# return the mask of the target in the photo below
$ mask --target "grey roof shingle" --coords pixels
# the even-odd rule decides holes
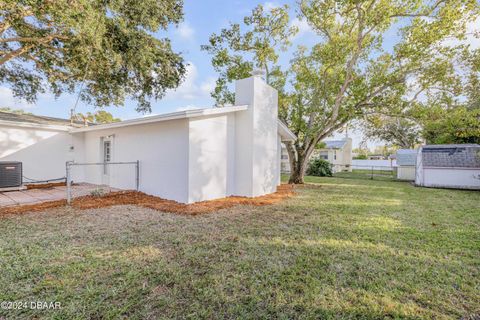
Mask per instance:
[[[480,145],[474,144],[452,144],[450,145],[430,145],[422,147],[422,157],[423,165],[427,167],[452,167],[475,168],[480,168]]]
[[[5,121],[23,123],[28,123],[46,125],[51,125],[70,126],[71,124],[70,120],[66,119],[56,118],[52,117],[40,116],[29,114],[20,114],[9,112],[0,111],[0,120]],[[81,125],[84,123],[80,121],[73,121],[77,125]]]

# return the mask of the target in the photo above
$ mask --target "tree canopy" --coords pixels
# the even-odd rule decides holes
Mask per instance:
[[[38,94],[49,90],[57,96],[65,92],[73,93],[80,83],[85,83],[80,97],[85,102],[100,107],[111,105],[122,105],[127,96],[137,101],[137,111],[150,112],[150,99],[161,99],[167,89],[176,88],[182,80],[185,73],[184,61],[178,53],[173,52],[169,40],[156,38],[152,34],[157,31],[166,30],[171,23],[176,24],[182,20],[183,0],[150,0],[136,1],[114,0],[57,0],[53,1],[3,0],[0,4],[0,83],[6,83],[12,88],[14,95],[32,102],[36,100]]]
[[[448,61],[447,67],[437,74],[437,82],[434,86],[429,85],[425,86],[423,82],[417,79],[409,85],[411,100],[398,99],[382,106],[381,112],[365,116],[363,124],[368,137],[381,139],[399,147],[410,148],[423,141],[430,144],[480,143],[480,104],[479,93],[480,65],[479,61],[480,49],[472,50],[461,46],[454,49],[456,53]]]
[[[32,115],[33,114],[22,109],[13,109],[9,107],[0,107],[0,112],[5,112],[17,114],[23,115],[22,114]]]
[[[116,118],[110,113],[104,110],[99,110],[94,113],[88,112],[86,114],[78,113],[75,116],[76,119],[88,123],[103,124],[116,122],[120,122],[122,120],[118,118]]]
[[[474,0],[433,1],[411,0],[398,1],[356,0],[347,1],[331,0],[300,0],[296,9],[298,13],[297,19],[306,21],[316,36],[317,42],[310,47],[298,46],[287,68],[281,68],[278,62],[282,50],[289,46],[297,30],[292,24],[286,7],[278,7],[266,12],[262,6],[255,8],[250,16],[245,18],[243,25],[233,24],[228,28],[222,29],[219,35],[213,34],[203,49],[212,55],[212,64],[219,74],[216,88],[212,96],[221,104],[233,102],[229,83],[248,74],[255,66],[266,69],[266,80],[279,91],[280,117],[299,138],[295,143],[287,145],[292,171],[290,182],[301,183],[311,154],[318,143],[353,120],[362,120],[367,117],[385,114],[389,116],[400,116],[405,110],[416,107],[419,98],[435,100],[453,98],[447,92],[457,95],[456,89],[460,86],[452,61],[466,48],[461,45],[444,45],[447,39],[465,39],[467,24],[479,16],[479,4]],[[396,30],[399,39],[388,48],[384,45],[389,31]]]

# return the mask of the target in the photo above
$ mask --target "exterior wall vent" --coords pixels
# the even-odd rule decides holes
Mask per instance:
[[[20,187],[23,183],[22,178],[22,162],[4,161],[0,161],[0,188]]]

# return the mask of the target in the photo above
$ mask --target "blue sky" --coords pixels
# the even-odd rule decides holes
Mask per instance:
[[[309,46],[317,40],[315,34],[310,31],[307,24],[295,18],[295,0],[258,1],[254,0],[185,0],[184,7],[184,22],[177,27],[171,27],[166,34],[162,32],[159,36],[166,36],[171,39],[173,48],[176,52],[180,52],[188,63],[188,72],[184,83],[176,90],[169,91],[164,99],[152,103],[152,114],[158,114],[193,108],[213,106],[214,102],[209,92],[213,89],[216,75],[210,63],[210,56],[200,50],[200,46],[207,43],[210,35],[214,32],[219,32],[222,27],[227,27],[230,22],[241,22],[244,16],[248,15],[257,4],[262,4],[266,7],[288,4],[291,9],[291,17],[300,31],[293,43],[293,48],[299,45]],[[74,104],[76,95],[63,95],[58,100],[49,94],[42,94],[34,105],[14,99],[9,88],[5,86],[0,86],[0,106],[24,109],[35,114],[65,118],[69,118],[69,111]],[[106,109],[115,116],[125,120],[143,116],[135,111],[135,102],[127,101],[123,107],[110,107]],[[385,35],[384,48],[390,47],[397,39],[397,32],[395,28]],[[95,112],[93,107],[80,102],[77,108],[77,112]],[[354,146],[358,146],[362,138],[361,134],[357,132],[350,135],[354,138]],[[281,62],[286,65],[291,57],[287,55],[282,58]],[[383,143],[370,142],[368,146],[372,147]],[[343,137],[344,133],[336,134],[335,138]]]

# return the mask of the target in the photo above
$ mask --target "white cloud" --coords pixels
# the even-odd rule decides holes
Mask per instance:
[[[276,2],[273,2],[267,1],[263,6],[265,10],[269,11],[273,9],[281,7],[279,6],[281,5]]]
[[[0,87],[0,107],[8,107],[14,109],[30,109],[35,108],[35,104],[33,104],[29,103],[24,100],[16,98],[15,98],[11,89],[6,87]]]
[[[200,88],[203,94],[210,95],[211,92],[215,89],[216,85],[216,79],[213,77],[208,77],[200,86]]]
[[[448,46],[456,46],[462,44],[469,44],[471,49],[476,49],[480,48],[480,17],[473,21],[469,22],[466,26],[466,31],[467,35],[465,40],[454,39],[450,39],[443,42],[443,45]]]
[[[472,49],[476,49],[480,48],[480,17],[473,21],[468,23],[467,26],[467,37],[466,42],[470,45]]]
[[[198,70],[196,66],[192,62],[188,62],[186,69],[186,74],[185,79],[179,87],[175,90],[169,91],[166,96],[166,99],[191,100],[196,100],[210,97],[210,92],[214,90],[215,84],[215,78],[210,77],[203,81],[198,81]]]
[[[187,21],[185,21],[179,25],[176,31],[176,34],[182,38],[188,40],[192,40],[194,36],[195,32],[195,31],[190,25]]]
[[[312,28],[311,27],[305,19],[294,18],[291,23],[291,26],[297,27],[298,31],[298,32],[295,36],[295,37],[299,37],[305,34],[313,32]]]

